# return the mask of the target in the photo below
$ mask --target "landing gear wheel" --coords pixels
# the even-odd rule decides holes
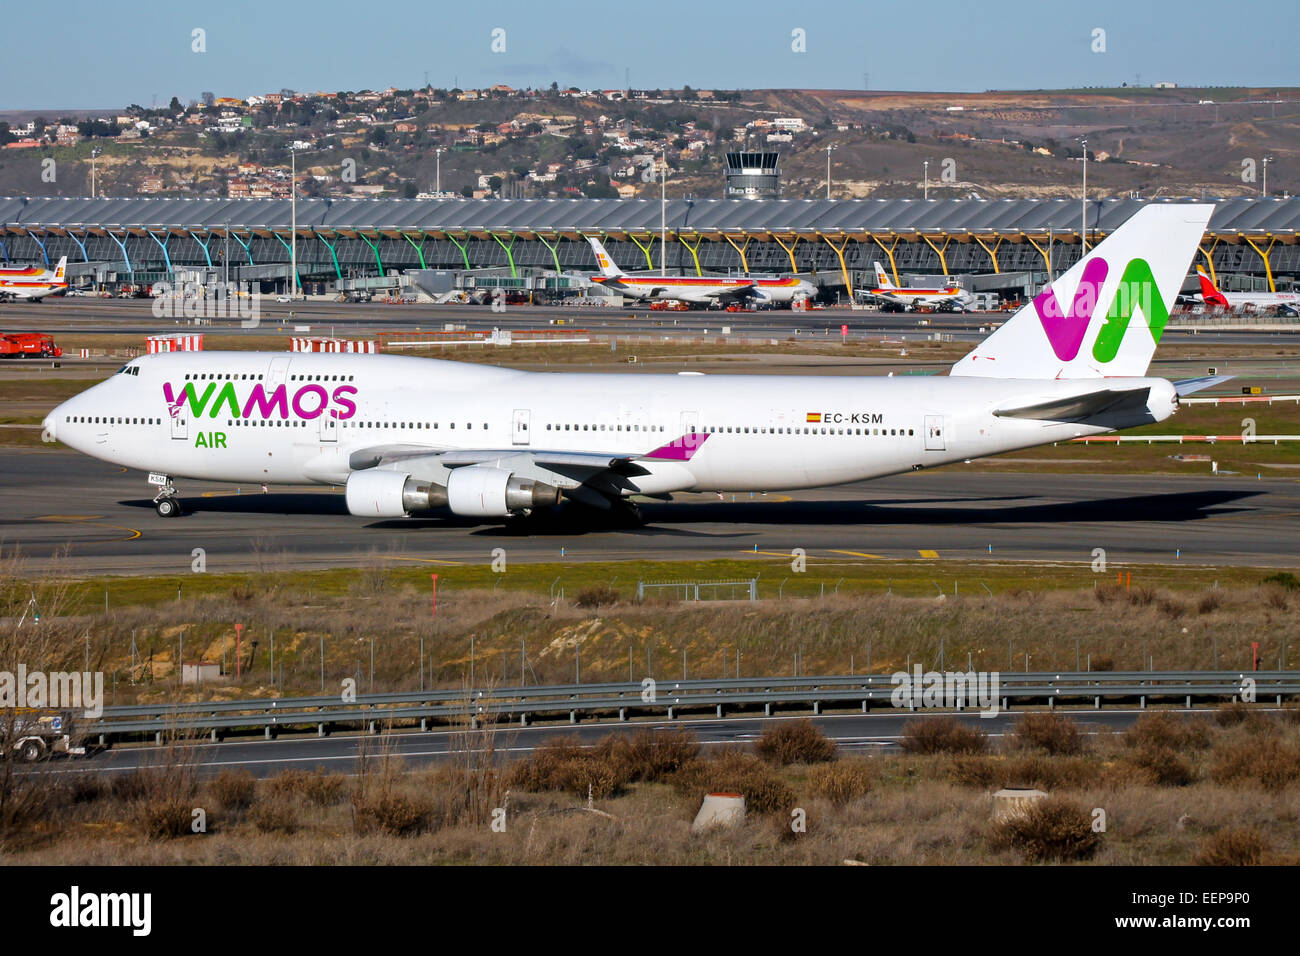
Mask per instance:
[[[155,502],[155,506],[157,513],[160,517],[167,518],[175,517],[181,515],[181,510],[179,502],[175,498],[169,497],[162,497]]]
[[[611,523],[616,527],[625,528],[638,528],[644,526],[645,519],[639,506],[635,503],[625,499],[613,502],[609,515]]]

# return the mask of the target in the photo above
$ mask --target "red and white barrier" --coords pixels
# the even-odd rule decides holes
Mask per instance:
[[[291,342],[291,351],[298,352],[311,352],[376,354],[378,350],[376,340],[346,340],[335,338],[305,337],[292,337]]]
[[[192,335],[166,335],[148,336],[147,341],[147,349],[149,354],[177,352],[184,351],[203,351],[203,334],[194,334]]]

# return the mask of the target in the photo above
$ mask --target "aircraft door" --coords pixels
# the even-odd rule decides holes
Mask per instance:
[[[291,359],[289,355],[275,357],[271,360],[268,370],[265,390],[268,394],[277,387],[285,383],[288,369]]]
[[[694,449],[701,438],[697,435],[699,426],[699,411],[683,411],[680,415],[680,428],[683,442],[686,443],[688,449]]]
[[[512,420],[512,443],[517,446],[530,444],[530,409],[514,409]]]
[[[188,420],[190,411],[185,397],[183,396],[181,402],[169,408],[170,418],[170,430],[171,438],[175,440],[188,440]]]
[[[946,450],[945,426],[944,416],[940,415],[925,415],[924,419],[925,439],[925,450]]]

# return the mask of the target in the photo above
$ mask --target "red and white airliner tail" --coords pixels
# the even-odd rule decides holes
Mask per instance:
[[[60,258],[54,270],[46,270],[31,266],[18,269],[0,269],[0,297],[5,297],[33,301],[39,301],[47,296],[60,294],[66,291],[68,287],[66,272],[67,256]]]
[[[1292,292],[1266,292],[1262,291],[1242,292],[1225,292],[1219,289],[1211,279],[1204,268],[1198,265],[1197,272],[1201,292],[1194,297],[1205,304],[1229,308],[1239,308],[1249,306],[1270,308],[1282,305],[1300,306],[1300,293]]]

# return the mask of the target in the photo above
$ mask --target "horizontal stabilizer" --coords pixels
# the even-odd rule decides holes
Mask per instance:
[[[1080,421],[1125,408],[1136,408],[1145,407],[1149,399],[1149,386],[1132,389],[1120,390],[1106,389],[1015,408],[999,409],[994,412],[997,417],[1064,422]]]
[[[1231,375],[1215,375],[1196,378],[1180,380],[1174,383],[1176,391],[1179,396],[1188,395],[1230,380],[1237,376]]]

